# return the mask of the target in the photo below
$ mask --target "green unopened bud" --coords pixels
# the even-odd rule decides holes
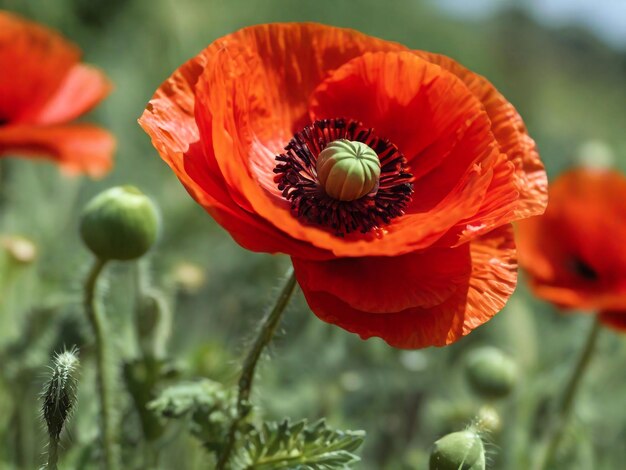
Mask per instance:
[[[138,258],[145,254],[154,243],[157,235],[159,222],[156,208],[150,199],[133,186],[122,186],[108,189],[95,197],[87,204],[82,216],[80,229],[82,238],[89,249],[99,258],[103,260],[130,260]]]
[[[78,382],[77,375],[79,364],[76,349],[57,354],[54,360],[51,369],[52,373],[44,388],[42,396],[43,404],[42,409],[49,435],[53,439],[58,440],[64,425],[68,417],[72,411],[77,401],[77,386]]]
[[[480,437],[475,431],[470,430],[466,430],[449,434],[436,441],[431,452],[429,464],[429,470],[484,470],[486,465],[484,446]]]
[[[375,151],[362,142],[339,139],[328,144],[319,154],[316,166],[319,182],[330,197],[343,201],[351,201],[361,198],[376,188],[380,175],[380,161]]]
[[[466,373],[469,384],[476,393],[484,398],[491,399],[501,398],[509,394],[513,389],[517,381],[518,373],[517,367],[514,361],[500,350],[492,347],[485,347],[472,352],[468,358],[467,362]]]

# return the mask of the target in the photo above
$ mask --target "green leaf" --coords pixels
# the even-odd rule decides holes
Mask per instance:
[[[305,420],[291,424],[288,419],[279,423],[273,422],[264,422],[260,429],[256,429],[246,436],[246,440],[233,460],[233,468],[253,470],[278,470],[283,469],[320,470],[348,469],[361,459],[353,453],[362,443],[366,434],[362,431],[339,431],[328,428],[323,420],[308,426]]]
[[[206,379],[192,382],[183,382],[167,388],[161,392],[160,396],[148,404],[148,408],[164,419],[186,419],[189,430],[210,451],[219,452],[226,439],[229,426],[235,415],[236,411],[234,391],[226,389],[219,383]]]

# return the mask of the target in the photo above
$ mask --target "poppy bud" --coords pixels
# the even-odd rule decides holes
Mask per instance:
[[[37,258],[37,247],[32,241],[24,237],[18,236],[6,236],[1,238],[0,239],[0,244],[5,250],[11,261],[18,265],[26,265],[31,263]]]
[[[99,258],[103,260],[130,260],[138,258],[145,254],[153,244],[157,235],[159,222],[156,208],[150,199],[133,186],[122,186],[111,188],[94,197],[87,205],[82,216],[80,230],[83,241],[92,252]]]
[[[476,417],[473,428],[480,432],[489,434],[501,432],[502,424],[500,416],[495,408],[489,405],[486,405],[481,407]]]
[[[486,347],[473,351],[469,356],[466,367],[466,375],[469,383],[474,392],[483,397],[489,399],[501,398],[507,395],[511,392],[517,381],[518,372],[517,367],[511,358],[498,349],[491,347]]]
[[[358,141],[351,141],[344,139],[338,139],[328,144],[319,154],[316,166],[319,182],[330,197],[343,201],[352,201],[361,198],[376,188],[380,175],[380,162],[376,152],[367,145]]]
[[[161,357],[165,355],[165,344],[169,336],[171,325],[171,316],[166,302],[162,294],[155,290],[151,289],[141,295],[136,306],[136,327],[141,347],[145,356],[156,357]]]
[[[484,447],[481,438],[475,431],[470,430],[466,430],[449,434],[436,441],[431,452],[429,463],[429,470],[484,470],[486,464]]]
[[[51,375],[44,388],[42,396],[43,404],[42,409],[44,419],[46,423],[49,435],[54,439],[58,439],[65,423],[68,417],[72,411],[77,401],[77,385],[78,381],[77,376],[79,361],[77,355],[77,351],[74,349],[58,354],[54,359],[51,371]]]

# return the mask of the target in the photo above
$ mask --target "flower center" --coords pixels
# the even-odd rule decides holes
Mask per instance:
[[[359,121],[338,118],[319,120],[297,132],[285,148],[285,152],[276,157],[275,181],[284,198],[291,202],[291,210],[293,215],[307,223],[328,228],[341,237],[356,231],[367,233],[382,227],[404,213],[413,192],[412,175],[406,171],[406,159],[394,144],[376,135],[373,129],[364,127]]]
[[[360,198],[371,192],[377,184],[380,176],[380,162],[376,153],[364,143],[357,141],[351,141],[344,139],[339,139],[328,144],[320,153],[317,159],[316,168],[319,182],[329,196],[342,201],[352,201]]]
[[[578,276],[588,281],[595,281],[599,278],[598,274],[594,268],[578,257],[573,257],[571,261],[571,268],[574,273]]]

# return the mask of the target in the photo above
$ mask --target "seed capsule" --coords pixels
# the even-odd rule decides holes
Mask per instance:
[[[466,430],[449,434],[436,441],[431,452],[429,464],[429,470],[485,470],[485,453],[483,444],[479,435],[475,432],[471,430]]]
[[[498,349],[491,347],[485,347],[472,352],[468,358],[466,366],[466,374],[468,382],[475,393],[487,399],[493,399],[505,397],[512,391],[517,381],[518,374],[517,367],[514,361],[504,353]]]
[[[130,260],[138,258],[145,254],[154,243],[157,235],[159,222],[156,208],[150,199],[133,186],[122,186],[111,188],[94,197],[87,205],[82,216],[80,230],[82,238],[89,249],[99,258],[103,260]]]
[[[375,151],[362,142],[339,139],[330,143],[319,154],[316,167],[319,181],[327,194],[332,198],[343,201],[351,201],[359,199],[374,190],[378,183],[381,169],[379,159]]]

